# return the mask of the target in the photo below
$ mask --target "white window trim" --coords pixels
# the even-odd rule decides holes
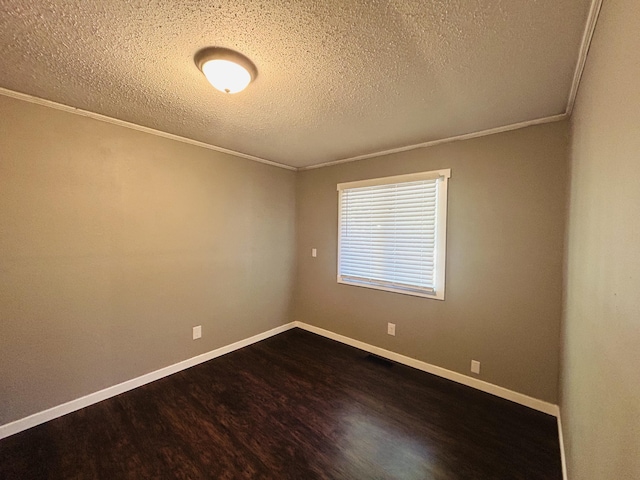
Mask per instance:
[[[448,200],[448,181],[451,176],[451,169],[442,169],[433,171],[363,180],[337,184],[337,190],[339,194],[338,203],[338,232],[337,283],[368,288],[439,300],[445,300],[446,249],[446,239]],[[397,289],[387,286],[378,286],[374,284],[350,281],[339,274],[339,267],[341,248],[341,237],[340,232],[342,217],[342,191],[347,189],[424,180],[432,179],[439,179],[437,202],[440,207],[436,212],[437,235],[436,240],[436,268],[435,273],[436,283],[433,292],[405,289]]]

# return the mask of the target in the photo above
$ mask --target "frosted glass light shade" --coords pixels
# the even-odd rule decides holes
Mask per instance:
[[[196,56],[196,63],[210,83],[218,90],[225,93],[236,93],[245,89],[256,76],[257,70],[251,61],[237,52],[228,49],[213,47],[201,51]]]
[[[218,59],[205,62],[201,68],[208,81],[217,89],[226,93],[236,93],[245,89],[251,81],[251,75],[245,68],[231,61]]]

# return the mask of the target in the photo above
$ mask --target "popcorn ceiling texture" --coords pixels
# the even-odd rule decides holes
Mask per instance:
[[[590,0],[351,0],[260,1],[162,0],[62,0],[48,1],[0,0],[0,86],[5,88],[293,166],[305,166],[559,114],[565,111]],[[259,78],[242,93],[227,96],[212,88],[192,61],[195,53],[205,46],[222,46],[241,51],[257,65]]]

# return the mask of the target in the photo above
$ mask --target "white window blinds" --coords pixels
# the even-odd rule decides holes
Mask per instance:
[[[338,282],[442,299],[444,299],[444,258],[446,219],[446,191],[450,170],[431,172],[355,182],[338,185],[339,195],[339,233]]]

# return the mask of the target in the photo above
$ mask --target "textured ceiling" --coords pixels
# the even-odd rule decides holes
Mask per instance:
[[[0,87],[17,91],[288,165],[300,167],[517,123],[565,112],[591,0],[305,0],[223,1],[201,0],[0,0]],[[193,63],[193,55],[205,46],[224,46],[246,54],[258,67],[258,79],[243,92],[227,96],[212,88]]]

